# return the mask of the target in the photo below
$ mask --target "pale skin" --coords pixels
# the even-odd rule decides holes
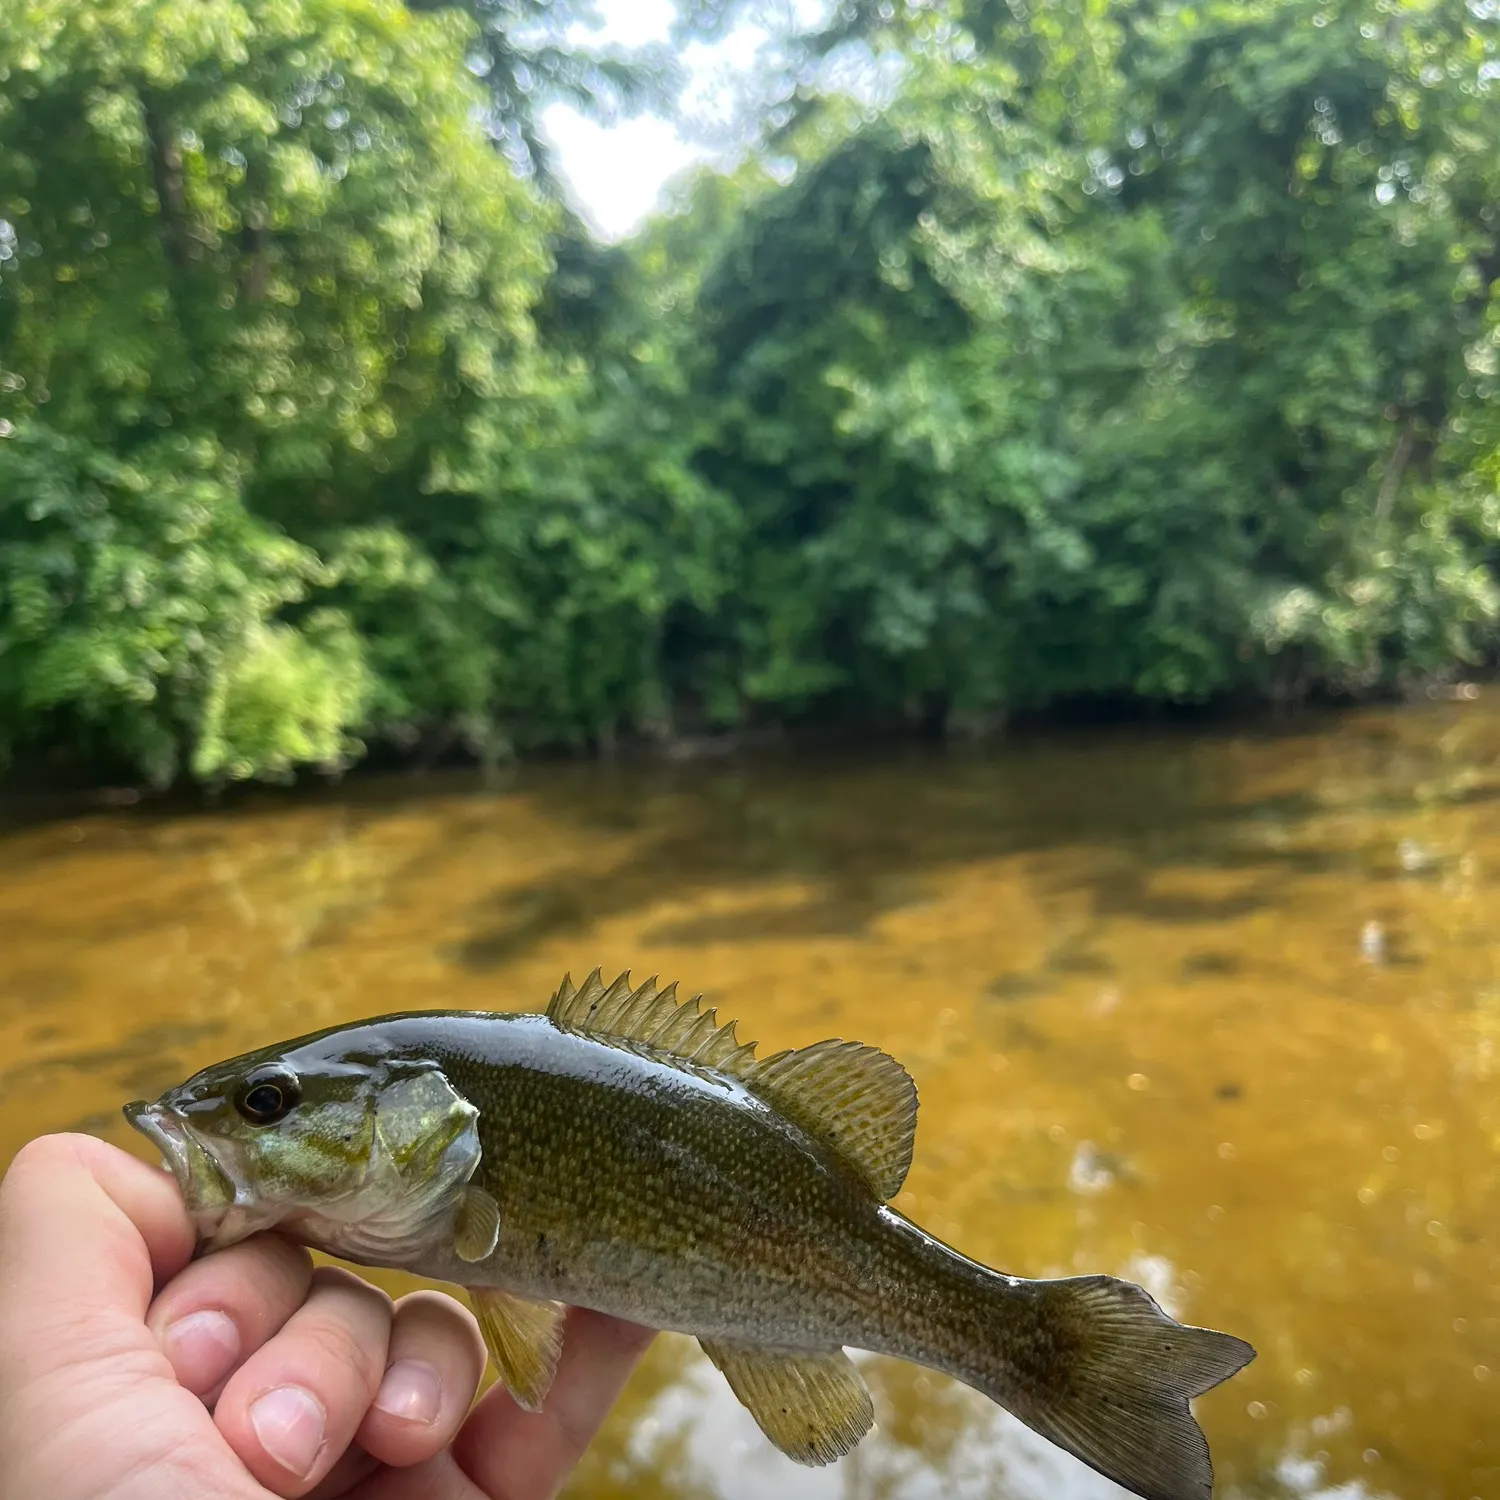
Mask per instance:
[[[171,1177],[92,1136],[58,1135],[39,1138],[18,1153],[0,1186],[0,1495],[72,1500],[552,1500],[593,1437],[652,1336],[652,1331],[589,1311],[569,1311],[560,1366],[542,1413],[524,1413],[498,1385],[474,1404],[486,1357],[473,1315],[457,1299],[427,1291],[392,1300],[353,1274],[314,1265],[305,1250],[268,1234],[195,1261],[193,1232]]]

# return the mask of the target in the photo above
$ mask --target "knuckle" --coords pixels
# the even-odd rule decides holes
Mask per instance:
[[[477,1321],[469,1310],[450,1296],[434,1292],[418,1292],[402,1297],[395,1305],[388,1358],[392,1361],[400,1357],[417,1354],[458,1370],[472,1366],[480,1375],[489,1357]]]
[[[391,1300],[383,1291],[353,1272],[341,1266],[320,1265],[314,1270],[311,1280],[313,1294],[333,1298],[347,1298],[371,1307],[378,1306],[388,1311],[392,1305]]]
[[[221,1254],[236,1257],[225,1269],[223,1280],[239,1286],[251,1287],[256,1298],[278,1305],[298,1305],[306,1296],[313,1279],[311,1256],[302,1248],[272,1235],[255,1236]],[[219,1257],[211,1255],[200,1264],[209,1265]]]
[[[420,1291],[403,1297],[394,1304],[393,1313],[395,1326],[404,1335],[417,1332],[424,1336],[437,1335],[449,1337],[454,1329],[471,1321],[471,1314],[454,1299],[442,1293]]]
[[[317,1370],[352,1371],[367,1380],[372,1376],[377,1362],[383,1363],[383,1357],[370,1347],[369,1339],[347,1324],[336,1319],[325,1319],[308,1325],[300,1334],[305,1353]]]
[[[355,1371],[369,1383],[377,1380],[385,1365],[391,1321],[377,1301],[355,1296],[328,1303],[309,1318],[301,1334],[319,1367]]]
[[[62,1166],[73,1167],[86,1161],[98,1144],[94,1138],[71,1133],[45,1135],[31,1139],[16,1152],[6,1176],[10,1178],[34,1172],[51,1172]]]
[[[456,1311],[461,1314],[466,1311],[457,1299],[444,1292],[423,1288],[403,1295],[395,1301],[394,1306],[398,1315],[409,1318],[451,1318]]]
[[[16,1152],[0,1181],[0,1221],[11,1219],[18,1213],[17,1200],[62,1176],[72,1176],[89,1169],[94,1148],[103,1144],[93,1138],[71,1134],[56,1134],[37,1137],[27,1142]]]

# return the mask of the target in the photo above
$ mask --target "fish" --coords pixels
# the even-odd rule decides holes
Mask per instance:
[[[796,1463],[820,1467],[849,1454],[874,1425],[873,1401],[849,1348],[911,1361],[975,1388],[1062,1449],[1144,1500],[1211,1500],[1214,1479],[1208,1444],[1189,1403],[1248,1365],[1256,1350],[1237,1336],[1177,1322],[1141,1286],[1103,1273],[1031,1280],[995,1270],[954,1250],[894,1207],[913,1159],[918,1098],[911,1074],[881,1049],[837,1038],[763,1056],[699,997],[623,973],[608,985],[596,968],[580,987],[566,975],[543,1011],[407,1011],[339,1025],[218,1063],[124,1112],[175,1175],[204,1255],[267,1230],[359,1265],[398,1269],[466,1291],[498,1375],[523,1409],[541,1409],[558,1362],[564,1308],[575,1305],[695,1338],[771,1444]]]

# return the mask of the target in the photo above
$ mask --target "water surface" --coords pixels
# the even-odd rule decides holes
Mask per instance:
[[[0,1164],[33,1133],[85,1129],[149,1156],[117,1112],[209,1061],[327,1024],[399,1007],[542,1008],[564,970],[678,977],[770,1051],[839,1034],[887,1048],[912,1071],[922,1096],[915,1161],[899,1207],[970,1255],[1025,1276],[1107,1271],[1142,1281],[1180,1317],[1232,1330],[1259,1346],[1257,1363],[1199,1403],[1226,1497],[1488,1500],[1500,1497],[1500,1007],[1500,698],[1317,720],[1273,733],[1101,732],[1030,740],[984,754],[825,755],[686,771],[533,768],[498,790],[465,779],[378,781],[319,796],[254,795],[226,811],[105,813],[0,832]],[[663,1336],[627,1392],[571,1493],[645,1500],[1107,1500],[1122,1493],[956,1384],[892,1361],[866,1361],[880,1428],[851,1458],[822,1472],[799,1469],[772,1452],[691,1342]]]

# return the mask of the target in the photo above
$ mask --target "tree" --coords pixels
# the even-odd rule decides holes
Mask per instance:
[[[103,645],[109,629],[81,611],[116,607],[61,580],[107,564],[88,549],[126,537],[142,558],[173,545],[173,506],[203,503],[217,519],[194,545],[216,567],[221,549],[247,549],[284,576],[220,621],[225,662],[254,647],[264,714],[274,716],[273,646],[284,673],[348,670],[351,689],[322,704],[326,727],[298,753],[296,692],[279,731],[221,702],[222,670],[204,667],[196,700],[180,665],[138,652],[138,671],[174,676],[172,693],[152,695],[144,678],[118,690],[134,724],[119,745],[163,777],[185,750],[200,769],[247,774],[328,757],[329,746],[362,722],[358,641],[345,631],[330,637],[317,590],[345,584],[347,568],[320,568],[338,531],[371,521],[369,495],[388,476],[419,476],[434,445],[472,405],[522,383],[533,340],[529,309],[544,276],[546,212],[494,152],[479,123],[484,92],[461,64],[473,30],[452,14],[422,19],[385,0],[210,0],[186,9],[164,0],[100,5],[78,2],[10,7],[0,19],[0,66],[9,80],[0,105],[0,374],[6,426],[24,440],[7,502],[16,521],[36,508],[28,486],[69,495],[46,514],[105,515],[98,528],[66,527],[43,551],[73,548],[71,562],[36,583],[66,590],[76,652]],[[18,739],[50,732],[27,708],[67,709],[72,684],[92,683],[75,706],[94,722],[111,722],[106,685],[120,674],[100,663],[99,672],[50,675],[45,690],[19,693]],[[23,526],[13,535],[0,618],[17,629],[28,569],[44,562]],[[151,504],[114,517],[145,485]]]
[[[908,70],[896,103],[874,124],[831,108],[802,117],[797,179],[747,208],[739,236],[704,280],[705,384],[720,421],[699,462],[745,509],[752,537],[739,631],[744,693],[793,708],[831,697],[886,712],[967,719],[1075,695],[1194,700],[1232,692],[1370,691],[1477,663],[1493,645],[1500,599],[1485,564],[1495,535],[1493,490],[1454,444],[1481,369],[1496,242],[1489,212],[1500,115],[1492,86],[1494,30],[1447,7],[1413,7],[1387,27],[1377,6],[1345,8],[1336,24],[1309,2],[1279,0],[1257,7],[1015,7],[978,3],[909,14]]]
[[[1496,286],[1500,139],[1495,17],[1486,6],[1260,0],[1185,8],[1149,0],[840,5],[763,80],[760,145],[733,173],[702,173],[634,243],[599,247],[495,145],[502,116],[524,135],[537,100],[568,87],[628,95],[568,39],[582,8],[534,3],[417,11],[388,0],[31,0],[0,22],[0,705],[14,751],[71,745],[167,776],[271,775],[344,760],[375,739],[411,752],[585,746],[761,717],[974,726],[1069,699],[1184,702],[1396,691],[1491,660],[1500,634]],[[703,0],[681,22],[705,32],[745,12]],[[886,93],[835,87],[855,61]]]

